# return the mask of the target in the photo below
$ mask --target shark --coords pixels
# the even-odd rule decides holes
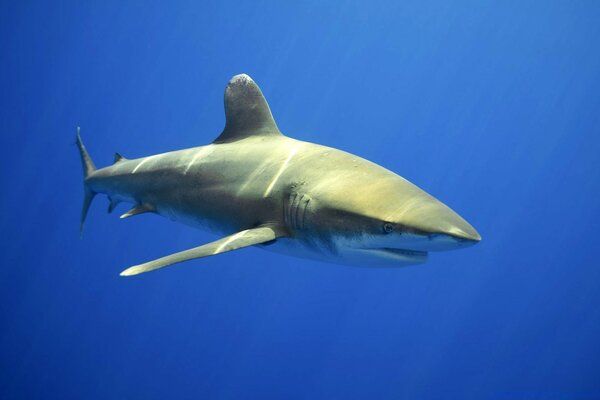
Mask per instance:
[[[225,90],[224,99],[226,121],[224,129],[212,143],[203,146],[132,159],[116,154],[112,165],[97,169],[83,143],[78,126],[76,140],[83,167],[84,199],[80,223],[81,233],[94,195],[101,193],[108,196],[110,213],[121,202],[133,203],[132,208],[120,217],[127,218],[146,213],[153,213],[222,235],[218,240],[124,269],[122,276],[136,275],[179,263],[253,246],[284,254],[338,264],[368,267],[397,267],[425,263],[430,252],[464,248],[478,243],[482,237],[468,222],[439,200],[392,171],[358,156],[341,150],[288,137],[279,130],[266,100],[258,85],[246,73],[232,77]]]

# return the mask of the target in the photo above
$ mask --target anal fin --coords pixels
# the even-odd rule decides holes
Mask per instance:
[[[128,276],[140,274],[181,262],[214,255],[250,246],[272,241],[284,235],[277,232],[272,226],[259,226],[259,227],[241,231],[213,242],[194,248],[180,252],[145,263],[128,268],[120,273],[121,276]]]
[[[112,213],[116,207],[120,202],[119,200],[116,200],[110,197],[109,196],[109,200],[108,213]]]

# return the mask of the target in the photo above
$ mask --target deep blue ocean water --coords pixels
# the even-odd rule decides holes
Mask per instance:
[[[598,229],[600,220],[600,3],[593,1],[520,1],[184,2],[1,2],[0,11],[1,244],[0,261],[0,399],[600,399],[600,274]],[[125,267],[214,240],[215,236],[150,214],[120,221],[119,212],[106,215],[107,200],[99,195],[92,206],[82,240],[78,231],[82,194],[81,167],[74,140],[77,125],[97,166],[110,165],[115,151],[132,158],[210,143],[224,127],[222,92],[231,76],[245,71],[261,86],[280,128],[289,136],[348,150],[397,172],[448,204],[476,227],[484,241],[466,250],[432,254],[426,265],[397,269],[352,268],[287,257],[252,248],[183,264],[130,279],[118,276]]]

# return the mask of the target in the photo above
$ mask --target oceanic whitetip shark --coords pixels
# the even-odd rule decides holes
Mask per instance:
[[[116,153],[113,165],[97,170],[82,142],[77,128],[77,142],[83,166],[85,194],[81,219],[81,230],[92,200],[96,193],[105,193],[110,199],[109,212],[121,201],[134,203],[134,207],[120,218],[150,212],[226,235],[219,240],[126,269],[120,274],[126,276],[140,274],[180,262],[214,255],[254,245],[282,253],[341,264],[364,266],[404,266],[426,262],[428,252],[467,247],[480,241],[480,236],[474,228],[450,208],[413,184],[393,172],[355,155],[340,150],[287,137],[280,132],[261,90],[249,76],[243,74],[232,77],[224,94],[226,122],[224,130],[212,143],[205,146],[159,154],[137,159],[127,159]]]

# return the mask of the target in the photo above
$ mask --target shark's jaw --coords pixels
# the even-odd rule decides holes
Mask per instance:
[[[336,248],[336,252],[347,264],[368,266],[376,266],[395,267],[412,265],[424,263],[428,257],[428,252],[420,249],[418,250],[413,249],[408,246],[403,247],[398,243],[392,243],[370,235],[362,235],[351,239],[339,237],[333,239]]]
[[[361,235],[350,240],[339,238],[335,239],[338,254],[344,258],[348,264],[362,264],[368,266],[387,266],[391,267],[421,264],[427,261],[429,252],[464,247],[477,243],[474,241],[467,241],[440,234],[434,235],[404,234],[384,236]]]
[[[412,250],[401,249],[389,248],[383,248],[379,249],[367,249],[375,252],[383,252],[391,256],[395,256],[404,258],[408,258],[416,262],[423,262],[427,260],[428,252],[424,251]]]
[[[359,253],[363,252],[363,257],[365,256],[370,258],[378,264],[385,264],[392,263],[400,266],[405,265],[411,265],[420,264],[426,262],[428,257],[428,253],[424,251],[410,250],[395,248],[365,248],[363,249],[355,249],[352,251]]]

